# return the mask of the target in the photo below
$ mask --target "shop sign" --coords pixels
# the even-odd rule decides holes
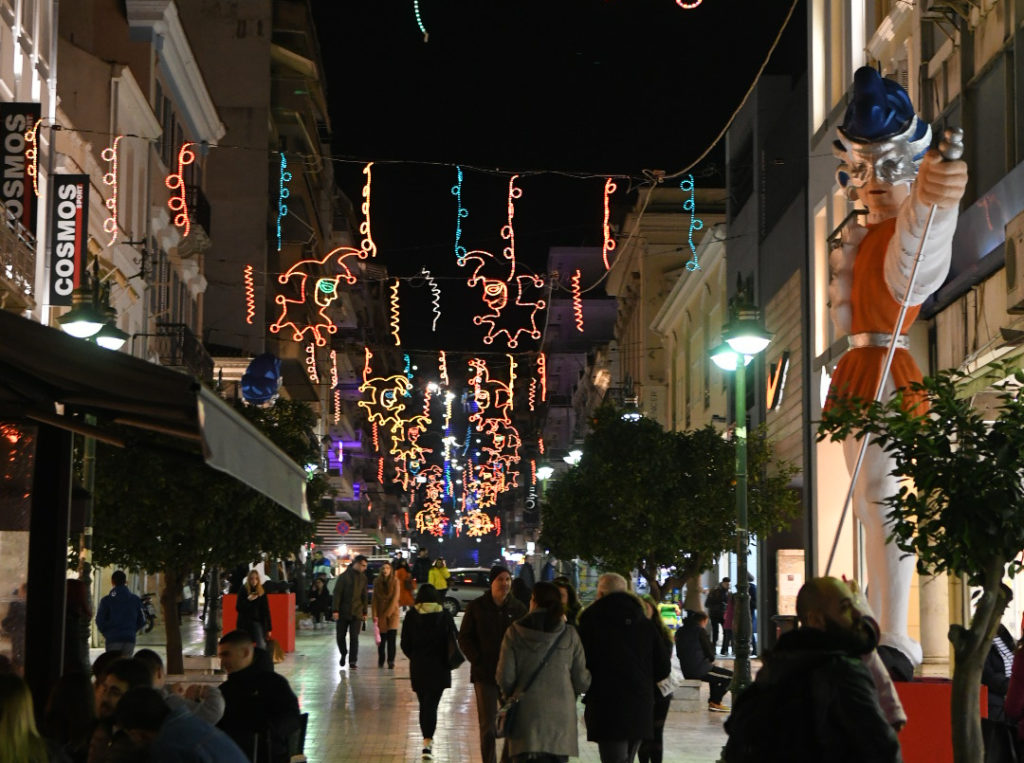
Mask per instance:
[[[51,305],[70,306],[72,291],[80,285],[88,251],[88,204],[89,176],[82,174],[69,175],[55,175],[51,177],[50,276],[50,301]]]

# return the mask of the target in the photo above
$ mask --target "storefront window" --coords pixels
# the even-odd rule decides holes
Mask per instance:
[[[10,660],[15,670],[21,674],[24,664],[26,612],[26,596],[28,569],[29,529],[31,510],[31,490],[36,440],[36,429],[0,421],[0,659]]]

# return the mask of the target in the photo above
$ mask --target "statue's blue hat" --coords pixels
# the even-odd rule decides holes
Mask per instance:
[[[862,67],[855,71],[852,100],[846,112],[841,129],[848,138],[861,143],[877,142],[899,135],[909,128],[916,115],[906,91],[895,81],[883,78],[872,67]],[[914,134],[908,137],[911,142],[920,140],[928,129],[928,124],[922,120],[918,120]]]
[[[281,360],[271,353],[264,353],[254,358],[249,365],[241,380],[241,390],[243,397],[247,402],[258,405],[267,403],[274,399],[278,393],[281,382]]]

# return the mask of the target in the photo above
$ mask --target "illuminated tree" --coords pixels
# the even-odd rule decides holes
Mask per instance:
[[[717,556],[735,547],[735,446],[711,427],[685,432],[667,432],[652,419],[627,420],[614,406],[604,406],[597,412],[591,432],[585,440],[581,462],[551,484],[541,510],[542,542],[559,558],[576,557],[606,569],[627,573],[637,569],[658,599],[661,594],[659,570],[667,567],[683,580],[692,580],[710,567]],[[796,468],[772,458],[772,449],[762,430],[748,437],[748,506],[751,532],[762,537],[785,526],[799,512],[799,498],[787,485]]]
[[[295,551],[313,535],[315,525],[303,521],[274,502],[228,476],[207,466],[199,454],[184,450],[177,439],[148,437],[145,444],[133,447],[129,429],[124,432],[129,446],[121,448],[97,444],[94,558],[97,563],[162,573],[166,578],[161,600],[167,635],[168,673],[183,673],[181,636],[176,603],[190,572],[198,572],[204,564],[226,568],[255,559],[261,552],[284,556]],[[236,403],[236,409],[300,465],[320,463],[321,453],[312,431],[315,417],[307,404],[281,398],[270,408],[258,408]],[[314,524],[321,514],[320,499],[328,491],[326,477],[314,472],[307,484],[307,501]]]

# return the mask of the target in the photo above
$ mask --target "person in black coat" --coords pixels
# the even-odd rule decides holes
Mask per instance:
[[[655,697],[653,723],[654,727],[654,734],[652,738],[643,740],[638,751],[639,763],[663,763],[663,733],[673,694],[664,695],[657,683],[669,676],[655,676]],[[661,637],[657,641],[660,651],[657,662],[671,664],[671,658],[673,642],[672,636],[662,619],[658,602],[650,595],[644,595],[642,599],[645,614]]]
[[[579,619],[579,631],[592,681],[584,700],[588,741],[598,742],[601,763],[628,763],[633,760],[642,740],[653,738],[655,680],[670,674],[670,656],[658,644],[659,635],[645,615],[640,601],[629,592],[626,580],[618,574],[606,573],[598,579],[597,600],[582,612]]]
[[[732,679],[732,671],[714,665],[715,651],[707,631],[708,614],[690,611],[675,636],[675,644],[682,674],[686,679],[699,680],[709,683],[710,689],[709,710],[726,713],[729,709],[721,703]]]
[[[250,571],[245,583],[238,592],[236,601],[237,621],[236,627],[250,635],[255,645],[261,649],[266,649],[266,640],[272,630],[268,600],[260,580],[259,572],[255,569]]]
[[[332,599],[330,591],[327,589],[325,581],[320,576],[314,579],[312,587],[309,593],[307,609],[309,613],[314,619],[314,624],[318,624],[323,621],[330,619],[332,608]]]
[[[439,603],[436,589],[431,584],[423,584],[417,591],[414,607],[410,608],[404,619],[400,639],[400,648],[410,661],[410,677],[413,691],[417,694],[419,705],[419,722],[423,739],[423,754],[429,756],[437,721],[437,710],[444,690],[451,687],[451,676],[448,664],[448,641],[457,633],[453,618]]]

